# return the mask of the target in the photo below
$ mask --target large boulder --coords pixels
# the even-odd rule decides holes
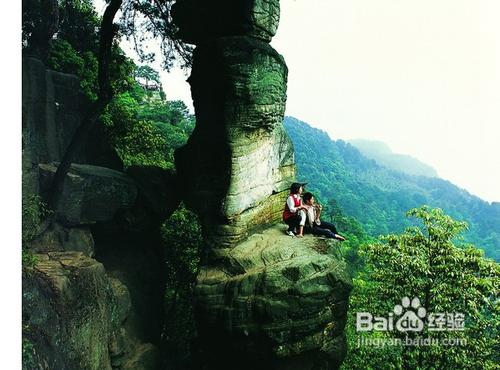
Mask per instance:
[[[199,335],[197,341],[198,367],[208,369],[334,369],[339,367],[346,351],[343,331],[347,314],[348,298],[351,285],[343,264],[333,253],[331,242],[315,238],[292,239],[284,234],[284,226],[268,227],[280,221],[288,189],[295,178],[293,146],[282,125],[285,108],[288,69],[282,56],[269,45],[279,23],[279,0],[178,0],[174,6],[173,17],[183,41],[195,44],[192,71],[189,80],[196,117],[196,127],[187,144],[176,151],[176,165],[184,203],[200,217],[206,250],[195,290],[196,321]]]
[[[89,227],[78,227],[68,228],[61,225],[59,223],[53,222],[39,235],[27,243],[26,247],[30,249],[32,252],[39,253],[70,251],[78,251],[89,257],[94,257],[94,240],[91,231]]]
[[[291,238],[284,233],[284,226],[275,226],[252,236],[246,241],[233,248],[217,250],[217,262],[202,268],[199,274],[195,294],[199,339],[203,359],[209,368],[234,368],[236,362],[238,368],[250,369],[261,368],[284,369],[332,369],[338,367],[346,354],[345,340],[343,330],[346,320],[349,293],[352,286],[350,279],[346,273],[344,264],[338,256],[335,241],[309,236],[302,238]]]
[[[89,165],[82,165],[72,164],[65,180],[63,189],[56,212],[57,218],[66,225],[78,225],[91,224],[101,221],[109,221],[113,219],[118,211],[130,208],[134,204],[137,194],[137,189],[133,180],[123,173],[107,168]],[[50,184],[57,169],[56,164],[39,164],[40,186],[42,191],[50,188]]]

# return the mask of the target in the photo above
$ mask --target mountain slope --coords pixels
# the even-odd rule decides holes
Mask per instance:
[[[411,156],[392,152],[388,145],[380,141],[374,141],[362,139],[348,140],[348,143],[354,146],[366,157],[374,160],[379,164],[398,171],[411,175],[433,177],[438,177],[436,170],[429,165]]]
[[[314,190],[323,203],[334,197],[346,214],[355,217],[364,227],[367,232],[374,236],[401,231],[411,223],[403,216],[407,210],[426,204],[432,207],[439,207],[456,219],[468,221],[469,229],[465,236],[466,240],[485,250],[488,256],[500,261],[500,204],[496,203],[490,204],[443,179],[408,175],[377,164],[374,160],[366,158],[353,146],[341,140],[333,141],[326,133],[292,117],[286,117],[284,123],[285,127],[293,142],[295,150],[298,178],[309,183],[309,189]]]

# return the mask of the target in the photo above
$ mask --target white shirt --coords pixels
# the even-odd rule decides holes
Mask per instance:
[[[315,222],[318,226],[320,224],[320,220],[318,218],[317,220],[316,208],[313,206],[307,206],[306,204],[307,208],[307,221],[309,225],[310,226],[312,227]]]

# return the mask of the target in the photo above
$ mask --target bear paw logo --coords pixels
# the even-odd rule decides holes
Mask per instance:
[[[401,305],[397,304],[394,308],[394,313],[399,316],[401,316],[396,322],[396,329],[401,332],[405,332],[410,331],[419,332],[423,330],[424,326],[424,322],[422,319],[426,317],[427,312],[425,308],[421,306],[420,300],[416,297],[412,300],[408,297],[404,297],[401,301]]]

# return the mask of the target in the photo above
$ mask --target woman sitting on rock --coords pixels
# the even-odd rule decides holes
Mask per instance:
[[[293,183],[290,189],[290,193],[287,199],[283,213],[283,221],[289,226],[287,232],[288,235],[302,237],[303,235],[304,226],[306,222],[306,212],[307,208],[302,203],[301,195],[303,191],[303,186],[307,184],[304,183]]]
[[[303,201],[306,208],[307,216],[307,220],[305,225],[305,229],[306,233],[310,233],[314,235],[323,236],[330,238],[334,238],[341,241],[347,240],[338,233],[336,228],[334,224],[329,222],[321,221],[320,216],[321,216],[322,208],[321,204],[315,202],[313,194],[309,192],[305,192],[303,196]]]

